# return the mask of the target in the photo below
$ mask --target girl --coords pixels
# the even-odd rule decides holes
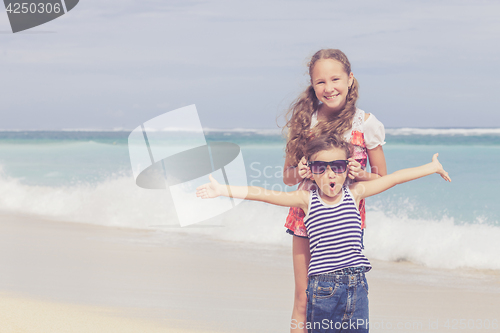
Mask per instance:
[[[395,185],[435,173],[440,174],[446,181],[452,181],[437,159],[438,154],[434,155],[431,163],[418,167],[397,171],[390,175],[369,181],[359,182],[349,185],[347,173],[348,165],[351,154],[350,144],[337,136],[324,135],[314,137],[306,146],[307,171],[315,185],[309,191],[299,190],[292,192],[271,191],[258,187],[242,187],[221,185],[210,175],[210,183],[197,187],[197,196],[204,199],[223,196],[260,201],[282,206],[299,207],[305,212],[304,222],[310,239],[310,248],[311,258],[308,270],[307,303],[307,323],[298,325],[300,329],[306,329],[310,332],[368,332],[368,286],[364,274],[371,269],[370,263],[362,253],[361,244],[361,219],[359,211],[360,201],[367,197],[384,191]]]
[[[284,183],[291,186],[301,183],[298,188],[305,190],[310,189],[311,183],[308,179],[311,175],[308,171],[303,155],[303,148],[307,142],[311,127],[321,133],[336,133],[344,136],[345,140],[354,144],[354,155],[349,164],[350,169],[349,178],[359,181],[372,179],[386,175],[386,164],[382,146],[384,142],[385,134],[383,125],[377,120],[373,114],[366,114],[355,106],[358,95],[358,84],[351,71],[351,67],[348,59],[340,50],[332,49],[327,49],[316,52],[309,63],[310,85],[292,106],[289,111],[291,117],[286,126],[289,130],[283,179]],[[307,271],[310,259],[309,246],[309,240],[303,220],[305,215],[302,209],[294,207],[290,209],[285,226],[290,234],[294,235],[293,240],[293,259],[295,283],[295,294],[291,325],[291,332],[306,332],[298,326],[303,326],[306,318],[306,303]],[[362,222],[362,230],[365,226],[365,218],[364,199],[360,203],[360,211]],[[369,158],[371,169],[374,173],[368,173],[364,171],[367,164]]]

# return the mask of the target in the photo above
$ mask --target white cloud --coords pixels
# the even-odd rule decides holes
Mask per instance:
[[[345,2],[337,1],[160,1],[87,0],[81,2],[67,15],[30,31],[56,31],[43,34],[1,34],[0,68],[3,79],[0,83],[3,128],[28,126],[37,128],[72,127],[111,128],[117,126],[133,127],[139,120],[165,112],[165,104],[177,109],[185,102],[198,104],[200,115],[209,127],[230,127],[275,127],[275,117],[307,82],[305,63],[318,48],[335,47],[346,52],[361,83],[363,108],[377,110],[377,116],[390,126],[425,126],[432,115],[432,126],[448,126],[453,114],[453,126],[491,126],[493,120],[483,121],[492,109],[499,109],[499,98],[490,92],[498,89],[498,65],[500,24],[496,16],[500,9],[498,1],[423,1],[403,2],[394,0]],[[0,14],[0,30],[8,30],[5,17]],[[468,111],[471,106],[477,107],[476,117],[471,120]],[[121,110],[122,115],[104,110]],[[133,105],[144,107],[142,114]],[[453,105],[453,111],[445,109],[447,105]],[[500,123],[500,116],[493,116],[494,120]]]

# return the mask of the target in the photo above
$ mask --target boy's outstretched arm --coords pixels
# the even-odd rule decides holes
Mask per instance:
[[[396,185],[436,173],[440,174],[443,179],[451,182],[451,179],[438,160],[438,155],[437,153],[432,157],[432,162],[418,167],[399,170],[391,174],[371,181],[359,182],[351,186],[351,190],[358,200],[380,193]]]
[[[197,188],[196,196],[205,199],[223,196],[249,200],[265,202],[276,205],[290,207],[297,207],[301,208],[306,212],[308,207],[309,195],[309,191],[302,191],[284,192],[268,190],[260,187],[250,186],[232,186],[222,185],[215,180],[211,175],[209,175],[210,183],[205,184]]]

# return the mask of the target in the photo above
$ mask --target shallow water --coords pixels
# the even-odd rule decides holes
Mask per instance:
[[[142,189],[136,186],[132,175],[127,143],[128,132],[35,132],[0,132],[0,211],[12,213],[27,213],[52,219],[112,226],[139,228],[160,228],[174,234],[194,233],[221,240],[276,245],[284,245],[290,242],[282,227],[288,209],[254,202],[245,202],[233,209],[207,222],[208,226],[179,227],[171,196],[166,191]],[[500,161],[500,129],[388,129],[384,148],[389,172],[430,162],[433,153],[439,152],[439,158],[453,180],[450,184],[435,175],[401,185],[367,200],[366,254],[371,258],[386,260],[406,260],[434,267],[454,268],[463,267],[500,270],[500,253],[495,245],[500,237],[500,208],[497,203],[500,178],[496,168]],[[249,184],[279,190],[291,191],[281,181],[284,141],[278,131],[211,131],[205,132],[208,141],[223,141],[237,143],[241,148]]]

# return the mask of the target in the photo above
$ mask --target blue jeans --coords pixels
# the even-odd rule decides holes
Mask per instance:
[[[363,267],[346,268],[332,273],[310,276],[307,291],[307,327],[309,333],[335,333],[339,332],[346,333],[365,333],[369,331],[369,317],[368,286]]]

